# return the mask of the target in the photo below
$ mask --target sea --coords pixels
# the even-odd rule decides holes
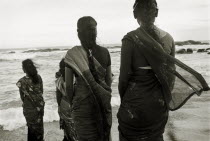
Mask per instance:
[[[51,122],[59,120],[57,109],[58,109],[56,101],[55,86],[55,74],[59,68],[59,64],[60,60],[64,57],[68,49],[72,47],[57,47],[52,48],[48,47],[49,48],[40,48],[8,49],[0,50],[0,130],[8,130],[10,131],[26,125],[25,119],[23,115],[22,103],[18,89],[16,83],[19,79],[25,75],[22,69],[22,61],[29,58],[34,61],[39,73],[43,79],[44,89],[44,98],[46,105],[45,104],[44,122]],[[210,48],[210,45],[186,45],[182,46],[176,46],[176,51],[183,48],[187,49],[188,48],[194,49],[192,54],[176,54],[176,58],[177,58],[197,71],[203,75],[209,85],[210,83],[210,54],[207,52],[198,53],[197,50]],[[112,90],[113,88],[111,104],[114,108],[120,105],[120,100],[117,88],[119,74],[120,60],[120,50],[121,50],[120,46],[107,46],[108,49],[111,55],[112,69],[113,75],[114,73],[113,79]],[[206,102],[210,104],[210,100]],[[189,104],[197,104],[193,102]]]

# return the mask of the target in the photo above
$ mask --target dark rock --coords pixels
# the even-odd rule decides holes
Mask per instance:
[[[209,43],[202,42],[198,41],[190,40],[186,40],[188,41],[177,41],[176,40],[175,45],[181,46],[186,45],[209,45]]]
[[[186,52],[190,54],[193,53],[193,49],[189,48],[188,47]]]
[[[175,52],[178,54],[185,54],[186,52],[186,50],[185,49],[181,49]]]
[[[205,49],[198,49],[197,51],[198,53],[207,52]]]
[[[11,54],[15,53],[15,51],[10,51],[9,54]]]

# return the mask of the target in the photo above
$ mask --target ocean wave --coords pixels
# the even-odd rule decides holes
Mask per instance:
[[[121,46],[119,45],[115,46],[108,46],[105,48],[112,49],[117,48],[121,48]]]
[[[37,54],[27,54],[19,53],[15,53],[13,54],[1,54],[0,57],[0,62],[6,61],[17,60],[21,60],[31,58],[31,59],[36,57]]]
[[[7,130],[11,131],[14,130],[18,128],[26,125],[26,121],[24,116],[23,115],[23,111],[22,107],[18,107],[16,108],[12,108],[1,110],[0,111],[0,126],[4,127],[3,128],[3,130]],[[56,109],[52,109],[52,107],[50,106],[46,106],[45,109],[44,118],[44,122],[49,122],[58,121],[59,119],[58,113]]]
[[[42,52],[46,52],[59,51],[64,50],[62,49],[55,48],[51,49],[53,48],[50,48],[46,49],[42,49],[28,50],[22,52],[25,53],[29,53]]]
[[[110,53],[120,53],[122,51],[110,51]]]
[[[26,123],[25,119],[23,115],[23,109],[20,107],[16,108],[12,108],[8,109],[0,110],[0,124],[3,128],[3,130],[8,130],[10,131],[16,129],[25,125]]]
[[[9,51],[8,54],[10,54],[17,53],[15,51]]]
[[[121,101],[119,96],[115,96],[117,97],[112,97],[111,102],[112,107],[115,107],[120,105]]]
[[[4,129],[2,130],[7,130],[11,131],[14,130],[18,128],[26,125],[26,121],[24,116],[23,115],[23,109],[22,107],[18,107],[16,108],[12,108],[0,110],[0,126]],[[57,105],[55,103],[51,105],[47,105],[45,106],[44,115],[44,122],[49,122],[58,121],[59,119],[59,117],[57,109]],[[120,104],[120,97],[112,97],[111,101],[111,105],[114,107],[115,106],[119,106]]]
[[[5,59],[4,59],[0,59],[0,62],[9,61]]]

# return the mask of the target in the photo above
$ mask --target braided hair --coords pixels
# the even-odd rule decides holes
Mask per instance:
[[[31,59],[27,59],[22,62],[22,66],[24,70],[25,73],[31,78],[33,83],[35,84],[39,83],[39,79],[37,70],[32,60]]]
[[[92,50],[90,49],[85,48],[85,49],[87,53],[89,65],[90,70],[95,80],[95,81],[99,83],[100,81],[99,82],[99,77],[95,67],[94,59],[92,54]]]
[[[142,26],[146,32],[158,42],[162,45],[162,43],[157,33],[158,32],[155,27],[154,25],[155,19],[158,15],[158,9],[156,0],[136,0],[134,4],[133,9],[134,17],[140,19]]]
[[[92,74],[95,80],[95,81],[99,83],[99,77],[96,70],[93,56],[92,51],[93,47],[94,47],[98,46],[96,44],[95,37],[96,39],[96,33],[93,33],[91,34],[93,38],[89,38],[85,36],[83,36],[84,32],[83,31],[84,29],[89,27],[90,26],[95,26],[95,27],[97,26],[97,22],[96,21],[93,17],[89,16],[86,16],[82,17],[78,20],[77,25],[78,30],[76,31],[78,31],[78,35],[82,45],[84,48],[86,52],[88,57],[89,67]]]

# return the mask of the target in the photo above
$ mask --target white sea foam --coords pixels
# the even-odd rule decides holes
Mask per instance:
[[[19,108],[12,108],[1,110],[0,111],[0,125],[3,126],[4,131],[5,130],[10,130],[10,131],[18,128],[25,125],[26,123],[25,119],[22,113],[23,113],[23,111],[21,107],[17,107]]]
[[[12,108],[1,110],[0,111],[0,125],[3,126],[3,130],[8,130],[10,131],[26,125],[26,121],[24,116],[23,115],[23,109],[22,107],[18,107],[16,108]],[[44,122],[49,122],[58,121],[59,119],[58,112],[57,114],[57,109],[53,109],[51,106],[46,106],[45,109],[44,118]]]
[[[120,97],[118,96],[114,96],[113,98],[112,96],[111,103],[112,107],[119,106],[121,102],[120,101]]]
[[[0,110],[0,125],[3,126],[3,130],[8,130],[10,131],[26,125],[26,121],[24,116],[23,115],[23,109],[22,107],[18,107],[16,108],[12,108]],[[59,115],[58,115],[56,103],[55,103],[51,105],[46,105],[45,107],[44,114],[44,122],[49,122],[58,121],[59,119]],[[111,104],[113,106],[119,106],[120,102],[120,98],[118,97],[112,97]],[[49,104],[49,102],[47,103]]]

